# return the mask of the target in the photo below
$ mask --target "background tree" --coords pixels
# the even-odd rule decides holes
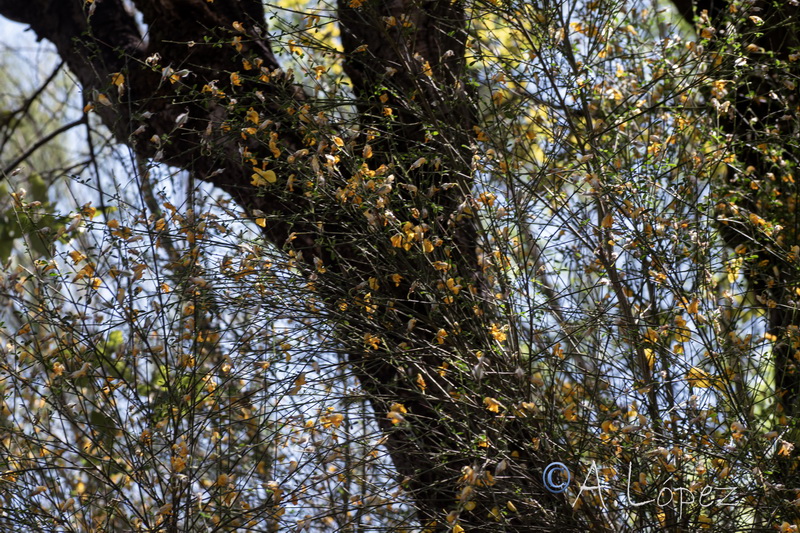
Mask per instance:
[[[747,276],[756,300],[765,310],[768,318],[769,334],[775,338],[776,379],[782,407],[788,413],[793,413],[800,388],[796,367],[794,332],[798,326],[796,303],[797,287],[796,252],[798,219],[794,175],[797,162],[797,66],[800,43],[797,39],[798,2],[775,5],[757,2],[744,6],[722,2],[676,2],[684,17],[692,21],[692,6],[700,16],[698,20],[701,35],[716,58],[718,80],[710,95],[719,115],[718,124],[720,133],[728,134],[729,149],[735,157],[721,175],[719,212],[723,227],[721,234],[728,245],[747,258]],[[782,228],[778,236],[764,230],[765,226]]]
[[[16,185],[23,176],[25,184],[34,199],[43,203],[43,211],[47,211],[47,190],[62,174],[76,169],[65,169],[65,148],[63,134],[83,122],[83,118],[64,124],[58,118],[63,115],[67,99],[53,97],[52,88],[57,85],[68,94],[74,90],[74,84],[66,85],[63,77],[64,65],[58,56],[40,59],[36,69],[21,66],[22,58],[12,49],[3,48],[0,52],[0,68],[4,74],[0,92],[0,150],[4,155],[4,178],[25,162],[29,170],[22,176],[18,171],[12,179]],[[27,236],[33,255],[47,254],[47,247],[45,241],[35,236],[35,226],[57,226],[64,223],[49,215],[43,215],[41,221],[18,218],[11,205],[8,184],[3,183],[0,223],[0,260],[6,262],[15,248],[24,248],[22,238]]]
[[[796,348],[792,293],[796,267],[792,167],[794,43],[777,39],[796,19],[795,9],[736,2],[675,4],[686,20],[696,22],[698,40],[666,6],[613,2],[340,2],[338,6],[287,4],[267,21],[260,1],[60,2],[33,0],[24,4],[0,1],[0,14],[26,24],[53,45],[81,86],[94,187],[57,228],[35,234],[50,244],[50,256],[6,272],[2,287],[8,301],[3,379],[6,528],[58,530],[360,530],[409,528],[461,531],[770,529],[795,527],[791,419],[784,416],[795,394],[789,356]],[[41,206],[16,186],[10,198],[18,215],[38,220]],[[553,460],[567,464],[575,480],[558,493],[559,476],[541,476]],[[756,294],[756,303],[746,300],[745,278]],[[768,309],[766,331],[758,315]]]

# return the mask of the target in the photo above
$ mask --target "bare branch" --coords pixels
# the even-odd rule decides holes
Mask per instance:
[[[16,158],[0,172],[0,182],[13,172],[15,168],[27,159],[40,148],[46,145],[56,137],[61,134],[75,127],[86,123],[86,117],[85,115],[80,118],[64,125],[51,132],[38,140],[34,143],[24,152]]]

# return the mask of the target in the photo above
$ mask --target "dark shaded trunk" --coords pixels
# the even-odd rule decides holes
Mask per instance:
[[[419,521],[435,530],[449,529],[456,520],[469,531],[582,531],[566,499],[543,490],[540,471],[553,451],[535,422],[515,413],[512,404],[502,415],[488,409],[483,398],[522,398],[531,384],[528,376],[515,377],[516,365],[500,355],[485,325],[493,309],[485,301],[486,286],[477,259],[477,239],[472,200],[471,104],[464,83],[465,16],[463,2],[398,0],[338,8],[346,66],[356,94],[360,133],[340,147],[317,116],[316,103],[280,71],[267,36],[261,2],[228,0],[133,0],[148,26],[147,44],[121,0],[104,0],[89,4],[78,0],[0,0],[0,14],[30,25],[40,38],[51,40],[81,84],[85,95],[120,142],[130,145],[139,156],[162,160],[226,191],[246,212],[266,214],[265,238],[299,257],[324,302],[332,307],[355,297],[339,334],[355,373],[388,437],[387,448],[417,508]],[[368,207],[347,201],[349,187],[363,195],[368,179],[392,188],[392,217],[385,210],[390,199],[373,193]],[[439,245],[429,252],[407,253],[390,240],[395,234],[421,233]],[[242,133],[249,107],[270,124],[257,134]],[[464,287],[447,300],[427,297],[450,277]],[[477,385],[469,370],[482,351],[493,369]],[[255,170],[275,172],[275,185],[260,186],[252,184]],[[379,280],[383,292],[363,290],[370,277]],[[339,157],[337,169],[326,170],[326,162]],[[363,347],[370,334],[376,337],[374,347]],[[120,72],[126,77],[120,88],[113,83]],[[369,143],[374,158],[361,158]],[[399,273],[402,280],[392,283],[388,274]]]
[[[720,114],[719,127],[729,138],[736,162],[730,165],[723,182],[714,184],[719,193],[718,211],[721,234],[726,243],[739,254],[751,256],[746,265],[746,275],[757,304],[766,314],[769,334],[773,336],[773,354],[776,369],[775,384],[779,401],[786,415],[797,416],[800,391],[800,370],[797,365],[800,357],[800,313],[797,302],[800,297],[800,275],[798,247],[800,240],[800,215],[795,178],[800,158],[797,79],[800,72],[798,57],[800,26],[800,9],[795,2],[753,2],[735,9],[732,2],[707,0],[675,0],[675,4],[687,21],[692,22],[697,14],[699,27],[714,27],[714,38],[706,45],[723,56],[717,77],[730,81],[726,94],[708,94],[722,103],[731,102],[728,111]],[[729,26],[737,28],[742,34],[731,40]],[[735,65],[736,58],[744,58],[747,63]]]

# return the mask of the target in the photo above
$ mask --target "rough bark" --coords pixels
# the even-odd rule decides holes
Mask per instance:
[[[799,99],[795,81],[800,71],[796,54],[800,48],[800,8],[796,2],[753,2],[733,9],[734,2],[707,0],[676,0],[675,4],[686,20],[693,23],[697,15],[699,27],[714,27],[716,36],[707,45],[725,58],[719,67],[718,78],[731,80],[729,112],[720,115],[720,129],[728,135],[737,160],[729,168],[723,182],[714,184],[720,192],[719,217],[721,236],[731,248],[755,257],[749,261],[746,274],[757,305],[763,309],[767,319],[769,333],[776,338],[772,350],[776,368],[775,381],[777,397],[786,415],[797,416],[800,396],[800,370],[797,366],[799,341],[800,313],[797,302],[800,277],[795,250],[800,243],[800,218],[797,207],[798,191],[793,177],[800,162],[800,149],[796,140],[800,130],[797,112]],[[744,37],[735,40],[746,53],[731,54],[731,42],[725,42],[732,26],[744,32]],[[783,226],[779,233],[768,235],[754,221],[760,219]],[[731,63],[742,55],[749,62],[737,68]]]
[[[251,0],[136,0],[132,2],[148,24],[147,41],[121,0],[27,0],[0,0],[0,15],[30,25],[37,35],[52,42],[115,137],[146,158],[158,158],[226,191],[246,212],[267,214],[266,239],[298,256],[330,306],[372,277],[384,278],[386,272],[400,272],[405,279],[382,296],[379,312],[354,311],[341,337],[350,361],[388,437],[387,448],[416,505],[420,522],[447,528],[446,515],[454,511],[463,527],[477,531],[584,530],[565,501],[544,491],[537,478],[550,453],[546,438],[530,421],[486,413],[481,398],[523,397],[529,381],[510,378],[517,368],[492,354],[492,341],[471,309],[483,306],[484,281],[478,264],[476,227],[468,215],[471,170],[470,132],[473,120],[468,92],[463,84],[465,21],[463,2],[399,0],[366,3],[355,9],[345,0],[338,5],[345,65],[355,92],[361,133],[339,151],[314,120],[315,102],[281,72],[266,33],[262,2]],[[749,9],[765,21],[752,43],[786,64],[787,70],[758,70],[736,81],[731,113],[719,123],[735,144],[738,160],[723,185],[739,192],[741,183],[774,179],[770,192],[785,200],[782,208],[766,201],[763,190],[743,194],[738,206],[767,220],[778,218],[785,229],[780,241],[765,240],[762,233],[727,211],[720,213],[723,239],[732,247],[753,247],[758,255],[747,275],[775,337],[776,382],[785,412],[795,415],[800,386],[795,357],[800,320],[797,308],[797,259],[785,260],[800,240],[795,183],[784,179],[787,168],[757,145],[786,145],[782,158],[797,166],[800,148],[784,141],[796,136],[797,95],[787,92],[785,74],[797,75],[799,62],[788,57],[797,51],[798,7],[787,1],[779,7],[757,0]],[[369,130],[374,130],[372,169],[385,164],[395,176],[394,188],[404,201],[393,206],[396,218],[430,225],[430,232],[446,242],[434,258],[449,261],[465,287],[462,304],[446,309],[421,297],[413,281],[441,279],[428,256],[400,257],[381,228],[389,222],[381,209],[347,209],[330,192],[347,187],[359,171],[357,159]],[[267,140],[255,136],[244,139],[221,126],[242,123],[230,106],[232,96],[238,109],[255,108],[278,137],[282,156],[271,158]],[[731,2],[716,0],[673,0],[680,14],[691,22],[705,11],[721,42]],[[492,485],[479,487],[482,502],[470,513],[456,499],[465,486],[464,471],[489,472],[504,459],[509,467]],[[493,369],[478,385],[456,371],[440,373],[443,363],[463,362],[480,349]],[[245,148],[277,174],[279,187],[256,187],[250,183],[254,165],[241,155]],[[351,337],[380,331],[385,345],[377,351],[355,349]],[[337,172],[327,173],[325,186],[312,169],[328,156],[342,158]],[[520,512],[495,523],[486,516],[495,507],[501,508],[513,500]],[[408,410],[404,424],[395,425],[383,415],[399,402]],[[242,70],[243,59],[255,65],[255,75],[243,76],[241,87],[231,84],[230,73]],[[206,85],[227,95],[196,99],[189,89]],[[442,159],[440,168],[424,165],[409,171],[412,162],[422,157]],[[434,202],[442,211],[415,218],[412,209],[425,210]],[[431,340],[442,326],[451,333],[440,346]],[[487,452],[475,448],[476,437],[487,437],[492,444]],[[118,72],[125,76],[124,93],[111,83]],[[326,275],[314,272],[315,260],[326,266]],[[395,120],[386,121],[384,108],[393,109]],[[297,175],[295,188],[286,186],[291,174]],[[533,438],[541,438],[541,450],[530,445]],[[354,242],[351,234],[375,237]],[[170,76],[185,70],[187,75],[174,81]],[[406,327],[411,319],[418,323],[410,334]],[[387,25],[388,18],[410,22]],[[424,391],[417,384],[420,377],[428,384]],[[761,260],[770,260],[768,269],[757,265]],[[100,93],[113,105],[100,104]],[[458,394],[473,388],[475,395]]]
[[[375,301],[380,311],[354,310],[340,339],[350,354],[351,365],[387,434],[387,448],[417,508],[419,521],[435,530],[449,529],[448,512],[470,531],[522,531],[579,530],[566,499],[544,491],[539,475],[550,451],[547,440],[530,421],[513,416],[497,416],[482,405],[484,396],[521,398],[531,385],[527,378],[508,379],[516,370],[510,362],[492,355],[494,341],[473,309],[491,310],[482,302],[485,289],[477,259],[477,232],[470,214],[471,160],[470,142],[471,106],[464,85],[465,16],[463,2],[402,0],[368,2],[356,9],[341,1],[339,11],[346,68],[356,93],[362,133],[340,150],[315,118],[315,102],[280,71],[267,36],[261,2],[239,0],[133,0],[148,27],[147,43],[121,0],[98,0],[92,4],[76,0],[0,0],[0,14],[31,26],[40,38],[53,42],[108,128],[142,157],[160,159],[226,191],[246,212],[267,214],[266,239],[298,256],[327,304],[334,305],[374,276],[384,280],[389,272],[401,272],[404,280]],[[433,253],[401,258],[383,228],[391,222],[383,210],[346,208],[332,194],[361,179],[357,160],[367,131],[374,131],[372,168],[382,164],[395,173],[394,187],[403,202],[393,204],[395,218],[421,225],[445,243]],[[441,276],[431,261],[447,261],[465,287],[456,303],[448,308],[420,296],[419,280],[434,286]],[[442,371],[443,364],[468,361],[482,350],[493,370],[476,386],[469,372]],[[236,110],[255,108],[269,125],[261,137],[238,135]],[[251,185],[251,175],[262,160],[279,177],[276,186]],[[458,496],[469,483],[482,493],[478,507],[468,512]],[[366,350],[352,339],[380,331],[383,344],[379,350]],[[406,406],[406,422],[396,425],[384,416],[396,402]],[[519,512],[492,520],[488,514],[514,500]],[[241,86],[232,82],[230,72],[241,71],[244,59],[254,66],[255,76],[243,71]],[[342,158],[335,172],[314,172],[329,156]],[[275,132],[282,156],[271,158],[267,139]],[[210,87],[204,99],[189,95],[190,87]],[[123,93],[113,83],[117,72],[125,76]],[[445,342],[433,342],[440,328],[450,332]],[[503,459],[507,472],[487,477]],[[373,235],[368,241],[353,242],[351,235]],[[491,447],[475,447],[478,438],[489,439]],[[420,156],[432,161],[411,169]],[[386,24],[389,16],[411,24]],[[387,122],[385,108],[392,108],[395,119]],[[408,325],[413,319],[418,325],[410,335]],[[441,207],[437,213],[429,212],[432,203]],[[113,102],[104,106],[100,93]],[[325,274],[314,271],[324,264]],[[294,187],[287,181],[296,174]]]

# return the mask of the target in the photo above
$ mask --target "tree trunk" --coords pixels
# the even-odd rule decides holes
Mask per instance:
[[[737,254],[751,256],[746,265],[746,275],[756,302],[765,311],[775,365],[775,383],[777,398],[785,415],[797,416],[800,396],[800,310],[797,303],[800,292],[800,214],[798,210],[796,178],[800,154],[797,79],[800,72],[798,57],[800,22],[800,9],[797,2],[753,2],[736,10],[731,2],[708,0],[676,0],[675,4],[687,21],[692,22],[697,14],[699,28],[713,28],[714,37],[706,45],[722,57],[717,77],[732,81],[732,85],[719,89],[708,97],[732,104],[719,117],[720,129],[729,136],[736,162],[729,165],[723,182],[714,184],[719,192],[718,217],[722,238]],[[731,33],[728,24],[743,32],[730,43],[726,39]],[[740,57],[747,61],[737,66],[732,63]],[[735,51],[734,45],[740,46],[744,53]]]
[[[339,14],[346,69],[355,91],[359,133],[350,138],[326,125],[317,103],[280,70],[267,37],[262,2],[253,0],[133,0],[148,26],[147,43],[122,0],[28,0],[0,0],[0,14],[31,26],[39,37],[53,42],[83,88],[87,100],[120,142],[130,145],[139,156],[164,161],[224,190],[250,215],[266,215],[265,238],[297,257],[322,299],[331,308],[350,302],[337,334],[388,438],[386,445],[417,510],[419,521],[433,530],[445,530],[457,523],[471,531],[583,531],[565,497],[545,491],[541,479],[542,468],[554,451],[545,434],[517,408],[530,392],[531,378],[519,372],[519,360],[504,354],[501,337],[488,331],[493,311],[478,254],[479,245],[473,212],[479,207],[471,197],[473,112],[464,81],[465,16],[463,2],[402,0],[386,2],[340,2]],[[477,384],[470,369],[479,362],[491,369]],[[247,130],[256,123],[267,126],[255,133]],[[258,120],[247,121],[250,109],[258,112]]]

